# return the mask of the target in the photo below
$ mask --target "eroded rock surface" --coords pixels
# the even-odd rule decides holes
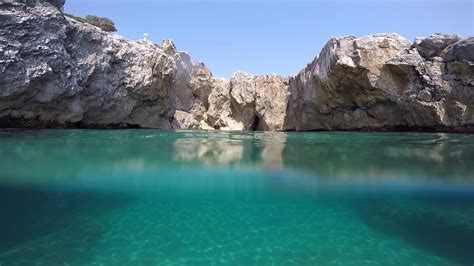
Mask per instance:
[[[373,129],[378,130],[403,128],[412,129],[447,129],[472,131],[474,116],[472,111],[474,96],[473,90],[474,66],[472,55],[474,51],[474,38],[461,39],[457,36],[452,36],[437,34],[416,41],[413,45],[407,40],[396,34],[379,34],[360,38],[352,37],[333,38],[324,47],[319,57],[296,76],[291,78],[289,90],[291,95],[289,100],[284,130],[322,130]]]
[[[273,131],[296,130],[366,130],[417,129],[456,131],[473,131],[474,119],[474,36],[463,39],[456,35],[436,34],[410,42],[397,34],[380,34],[357,38],[353,36],[333,38],[325,45],[318,57],[297,75],[290,77],[276,75],[256,76],[242,72],[235,73],[229,80],[215,79],[204,64],[193,61],[187,53],[178,51],[170,39],[158,44],[146,41],[131,41],[119,36],[107,33],[96,27],[67,18],[57,8],[61,1],[40,1],[34,4],[0,3],[0,126],[18,127],[140,127],[172,129],[268,130]]]

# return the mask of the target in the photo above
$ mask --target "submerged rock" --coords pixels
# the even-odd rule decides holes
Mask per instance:
[[[273,74],[261,77],[237,71],[229,80],[215,79],[204,64],[193,61],[187,53],[178,51],[172,40],[165,40],[159,45],[145,40],[132,41],[64,16],[57,3],[44,0],[31,4],[0,2],[0,126],[17,127],[138,127],[173,129],[271,130],[390,130],[395,129],[465,131],[473,131],[474,37],[463,39],[456,35],[436,34],[410,42],[397,34],[378,34],[359,38],[352,36],[330,39],[317,58],[298,74],[291,77],[284,77]]]

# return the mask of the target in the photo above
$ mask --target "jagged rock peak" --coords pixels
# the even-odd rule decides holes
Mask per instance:
[[[160,45],[165,53],[168,54],[172,55],[178,52],[177,51],[174,41],[170,39],[164,39],[160,44]]]
[[[460,36],[456,34],[451,35],[447,34],[440,33],[436,33],[427,37],[417,38],[415,39],[414,48],[418,50],[419,54],[426,59],[432,59],[433,57],[440,56],[443,51],[449,46],[461,40]]]

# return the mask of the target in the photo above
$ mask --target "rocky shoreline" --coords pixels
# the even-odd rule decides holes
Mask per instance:
[[[456,35],[436,34],[410,42],[397,34],[378,34],[364,37],[344,36],[330,39],[317,58],[296,75],[288,77],[273,74],[256,76],[238,71],[228,80],[215,78],[203,63],[193,61],[187,53],[178,51],[171,40],[165,40],[160,44],[142,40],[133,41],[105,32],[98,28],[66,17],[58,8],[46,2],[38,1],[34,4],[0,3],[0,127],[35,128],[135,128],[299,131],[355,130],[360,131],[403,131],[474,132],[474,37],[462,38]]]

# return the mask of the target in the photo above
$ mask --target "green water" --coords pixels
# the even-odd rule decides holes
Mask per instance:
[[[0,265],[303,265],[474,265],[474,135],[403,133],[258,133],[189,131],[169,132],[150,130],[95,131],[89,130],[53,130],[35,131],[1,130],[0,138]]]

